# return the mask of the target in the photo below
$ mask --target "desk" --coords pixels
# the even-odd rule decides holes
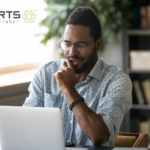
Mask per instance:
[[[111,150],[115,147],[97,147],[89,146],[83,145],[85,146],[81,145],[76,145],[72,147],[85,148],[89,148],[89,150]]]
[[[89,148],[89,150],[116,150],[114,149],[119,150],[150,150],[150,148],[119,148],[115,147],[117,148],[111,147],[97,147],[89,146],[83,145],[85,146],[81,145],[76,145],[72,147],[75,148]]]

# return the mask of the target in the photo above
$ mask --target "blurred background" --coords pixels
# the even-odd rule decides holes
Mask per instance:
[[[133,105],[130,111],[126,114],[120,131],[129,132],[135,132],[150,133],[150,57],[150,0],[113,0],[109,1],[103,0],[40,0],[39,1],[33,0],[0,0],[1,5],[0,6],[0,105],[21,106],[28,95],[28,87],[34,75],[38,68],[46,63],[63,58],[63,51],[59,46],[59,42],[62,36],[64,24],[72,11],[79,6],[88,6],[94,9],[101,23],[102,31],[103,45],[99,52],[99,57],[104,59],[108,64],[113,64],[122,69],[130,76],[133,84]]]

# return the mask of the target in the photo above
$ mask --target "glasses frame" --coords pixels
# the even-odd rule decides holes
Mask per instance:
[[[65,41],[60,41],[60,43],[58,44],[60,44],[62,49],[65,51],[69,51],[72,47],[74,45],[77,50],[79,51],[81,50],[77,48],[76,44],[81,43],[87,44],[86,45],[85,50],[87,47],[88,46],[95,41],[92,41],[88,43],[84,42],[80,42],[72,43],[68,41],[63,40]],[[70,48],[69,49],[69,50],[64,50],[61,44],[63,42],[67,42],[71,44]]]

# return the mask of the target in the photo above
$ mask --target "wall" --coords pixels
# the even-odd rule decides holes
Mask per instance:
[[[120,68],[123,68],[123,56],[122,52],[123,54],[122,45],[122,33],[119,33],[116,40],[112,43],[107,44],[107,45],[103,52],[100,53],[99,57],[105,59],[103,60],[110,64],[113,64]]]

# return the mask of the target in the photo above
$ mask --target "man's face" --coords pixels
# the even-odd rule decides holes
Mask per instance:
[[[70,50],[64,51],[65,56],[66,58],[71,56],[72,58],[70,59],[72,63],[73,67],[74,66],[76,74],[77,73],[81,73],[90,67],[97,58],[98,57],[97,52],[97,51],[94,40],[92,36],[90,36],[90,27],[83,26],[79,25],[67,25],[64,32],[64,37],[63,41],[68,41],[68,42],[73,44],[75,43],[82,42],[87,43],[87,47],[83,50],[77,50],[75,46],[76,45],[72,45],[72,48],[71,46]]]

